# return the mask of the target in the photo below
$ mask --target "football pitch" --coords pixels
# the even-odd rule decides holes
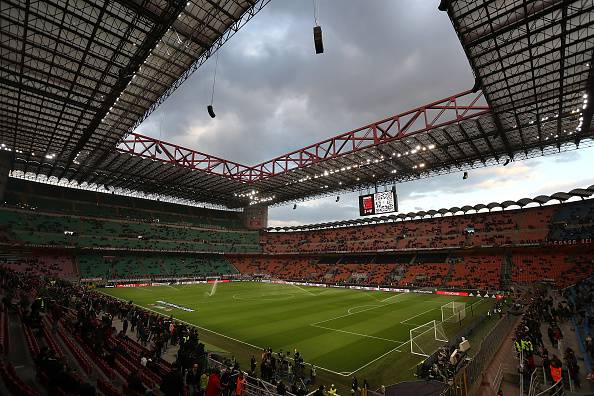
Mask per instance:
[[[300,351],[306,361],[326,372],[334,382],[348,381],[354,376],[371,379],[397,378],[402,379],[411,378],[414,367],[425,358],[411,353],[409,330],[433,320],[441,321],[441,306],[451,301],[466,302],[466,319],[461,323],[443,323],[444,331],[450,338],[465,324],[476,319],[493,305],[494,300],[489,298],[458,297],[427,294],[366,291],[335,288],[304,287],[295,285],[249,282],[217,283],[216,291],[211,296],[212,284],[183,285],[101,289],[104,293],[133,303],[158,313],[178,319],[198,327],[200,336],[206,343],[238,357],[244,368],[252,353],[259,357],[258,349],[270,347],[275,351]]]

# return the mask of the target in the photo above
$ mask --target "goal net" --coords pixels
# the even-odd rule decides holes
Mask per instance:
[[[466,315],[466,303],[462,302],[457,302],[453,301],[443,305],[441,307],[442,322],[454,322],[454,323],[462,321]]]
[[[448,342],[445,332],[441,323],[434,320],[410,330],[410,335],[411,353],[427,357],[437,350],[439,347]]]

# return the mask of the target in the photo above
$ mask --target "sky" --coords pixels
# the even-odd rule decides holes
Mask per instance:
[[[438,0],[319,0],[319,20],[324,36],[324,54],[315,55],[312,31],[314,24],[313,6],[311,0],[274,0],[220,49],[214,99],[215,119],[209,117],[205,109],[210,101],[215,62],[213,57],[196,72],[135,131],[247,165],[253,165],[371,122],[468,89],[474,84],[471,69],[447,15],[437,10]],[[594,185],[594,149],[585,149],[513,163],[505,167],[493,167],[471,171],[469,179],[463,180],[459,173],[400,184],[398,188],[400,211],[407,212],[530,197]],[[338,203],[334,197],[303,202],[294,211],[292,204],[269,208],[269,226],[304,224],[358,218],[357,194],[344,194]]]

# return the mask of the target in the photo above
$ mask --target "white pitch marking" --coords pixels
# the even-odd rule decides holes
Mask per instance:
[[[403,352],[397,349],[401,347],[401,346],[407,343],[408,342],[403,342],[403,343],[396,347],[392,349],[372,360],[364,365],[353,371],[348,375],[349,377],[366,367],[379,360],[391,353],[395,351],[398,352]]]
[[[379,307],[383,305],[362,305],[360,306],[355,306],[348,309],[347,311],[349,314],[353,314],[352,310],[357,309],[355,308],[372,307]],[[359,312],[355,312],[353,313],[357,313]],[[361,310],[360,312],[362,312]]]
[[[374,307],[362,310],[355,313],[349,313],[321,321],[320,321],[313,323],[314,325],[327,322],[349,316],[357,314],[371,310],[395,304],[398,302],[393,302],[391,303],[382,305],[374,306]]]
[[[402,324],[404,324],[408,321],[424,314],[432,311],[437,309],[438,308],[433,308],[428,310],[427,310],[409,318],[400,322]]]
[[[303,288],[298,285],[294,284],[292,284],[292,285],[300,290],[313,296],[317,296],[317,294],[313,293],[312,292],[307,290]]]
[[[265,349],[257,346],[234,338],[203,327],[197,325],[192,323],[187,322],[183,320],[176,318],[176,320],[199,329],[204,330],[209,332],[220,336],[249,346],[258,350],[262,350]],[[345,377],[347,376],[345,374],[323,367],[324,366],[314,365],[319,369],[338,375]],[[135,303],[133,304],[143,309],[150,311],[159,315],[167,317],[168,316],[160,312],[156,311],[141,305]],[[122,301],[129,302],[127,300],[104,293],[102,293]]]
[[[398,293],[396,294],[391,296],[387,298],[380,300],[380,302],[385,302],[391,299],[403,294],[404,293]]]
[[[434,310],[436,310],[439,308],[433,308],[431,309],[430,309],[421,313],[411,317],[405,320],[400,322],[402,324],[407,324],[404,322],[408,322],[408,321],[424,314]],[[481,299],[468,306],[470,307],[474,306],[474,305],[483,301],[483,299]],[[453,300],[451,301],[456,301],[454,300]]]
[[[328,327],[311,324],[310,326],[323,329],[328,330],[344,333],[357,336],[375,339],[401,344],[402,346],[402,341],[398,341],[396,340],[379,337],[370,335],[353,332],[345,330],[332,328]]]

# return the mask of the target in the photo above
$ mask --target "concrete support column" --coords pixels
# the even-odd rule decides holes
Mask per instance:
[[[6,151],[4,150],[0,150],[0,202],[4,202],[4,197],[8,182],[9,174],[12,168],[13,156],[12,152]]]
[[[243,223],[245,227],[249,229],[256,230],[262,229],[268,227],[268,206],[264,205],[252,205],[245,208],[243,212]]]

